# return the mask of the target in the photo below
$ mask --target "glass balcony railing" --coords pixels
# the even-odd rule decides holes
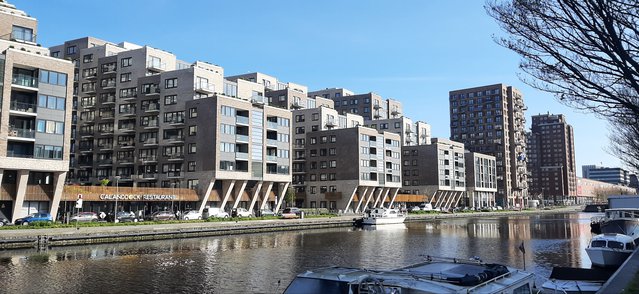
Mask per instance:
[[[240,134],[236,135],[236,140],[239,141],[244,142],[248,142],[249,140],[249,136],[247,135],[238,135]]]
[[[28,158],[32,158],[35,156],[32,154],[28,154],[14,151],[10,150],[8,150],[7,153],[7,157],[11,157]]]
[[[10,110],[31,113],[36,113],[36,104],[23,102],[11,101],[10,106]]]
[[[278,127],[278,123],[276,122],[267,121],[267,128],[272,129],[277,129]]]
[[[12,84],[20,86],[36,88],[38,84],[37,78],[29,75],[17,74],[13,74]]]
[[[277,161],[277,156],[273,155],[266,155],[266,160],[269,161]]]
[[[249,118],[244,116],[236,116],[236,122],[238,123],[245,124],[249,124]]]
[[[240,152],[236,152],[235,154],[235,158],[238,159],[247,160],[249,156],[249,154],[247,153]]]
[[[35,138],[35,130],[23,128],[20,128],[10,127],[9,132],[9,136],[25,138]]]
[[[278,141],[274,139],[268,139],[266,140],[267,144],[268,145],[277,145]]]

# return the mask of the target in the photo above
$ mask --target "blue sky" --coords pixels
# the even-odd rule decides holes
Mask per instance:
[[[495,43],[492,36],[502,34],[496,23],[485,13],[483,1],[254,1],[127,0],[93,1],[59,0],[54,1],[13,0],[9,1],[39,20],[38,42],[45,46],[53,46],[70,39],[92,36],[116,43],[126,41],[170,51],[185,61],[203,60],[223,66],[227,75],[231,75],[257,71],[272,75],[283,81],[304,84],[312,90],[341,86],[357,93],[374,92],[386,97],[401,100],[407,117],[431,123],[434,137],[449,137],[448,91],[452,90],[502,82],[522,90],[528,109],[526,115],[530,126],[530,115],[549,112],[565,114],[575,133],[577,172],[581,175],[581,164],[601,164],[618,167],[621,162],[606,152],[609,130],[605,122],[591,114],[580,113],[561,105],[549,94],[532,89],[519,80],[518,56]]]

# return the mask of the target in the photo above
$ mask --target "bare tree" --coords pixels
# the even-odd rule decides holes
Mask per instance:
[[[609,138],[612,143],[609,148],[609,153],[616,156],[630,168],[635,171],[639,171],[639,120],[637,116],[633,117],[630,116],[626,117],[621,117],[616,119],[611,122],[612,127]]]
[[[520,68],[529,76],[519,76],[524,82],[538,89],[552,93],[564,104],[583,110],[588,110],[606,118],[625,116],[639,117],[639,2],[631,0],[488,0],[486,7],[488,14],[494,18],[508,35],[495,40],[501,45],[512,50],[521,56]]]

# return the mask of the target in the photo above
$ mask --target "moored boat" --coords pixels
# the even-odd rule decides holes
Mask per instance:
[[[375,208],[366,212],[365,216],[362,219],[362,225],[373,225],[396,224],[403,223],[406,217],[398,209],[382,208]]]
[[[586,251],[593,265],[601,267],[619,267],[635,249],[635,245],[632,238],[626,235],[613,233],[604,234],[596,235],[591,241],[589,246]]]
[[[542,293],[547,294],[592,294],[596,293],[614,272],[614,270],[595,268],[590,269],[567,267],[553,267],[549,280],[543,283],[542,288]]]
[[[595,233],[603,234],[608,233],[612,233],[623,234],[631,237],[635,240],[639,239],[639,208],[616,208],[612,209],[606,209],[604,217],[597,217],[592,219],[591,224],[591,230]]]
[[[428,258],[429,261],[394,270],[372,270],[342,267],[332,267],[310,270],[297,276],[290,284],[284,293],[443,293],[531,293],[534,286],[534,274],[498,264],[488,264],[477,261],[454,259]]]

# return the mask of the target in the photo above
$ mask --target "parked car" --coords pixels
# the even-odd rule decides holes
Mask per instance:
[[[421,210],[419,206],[414,206],[412,207],[411,207],[409,211],[412,212],[416,212]]]
[[[149,220],[156,221],[175,220],[176,220],[176,217],[174,213],[170,211],[158,211],[150,215]]]
[[[10,221],[1,211],[0,213],[0,227],[7,225],[10,225]]]
[[[224,218],[228,218],[229,216],[229,214],[221,209],[222,208],[217,208],[213,207],[208,209],[209,215],[209,217]]]
[[[138,220],[135,214],[136,213],[131,212],[122,211],[118,212],[117,211],[116,217],[117,215],[117,222],[138,222]]]
[[[260,210],[260,215],[263,216],[275,216],[276,214],[275,212],[269,209],[264,209]]]
[[[288,207],[283,210],[281,215],[283,219],[284,218],[288,219],[291,218],[299,218],[301,214],[301,210],[299,208],[295,207]]]
[[[187,212],[183,214],[182,219],[187,220],[198,220],[202,219],[202,215],[199,211],[195,210],[190,210],[192,211],[187,211]]]
[[[91,212],[81,212],[72,216],[70,219],[71,222],[96,222],[98,221],[98,217],[97,213]]]
[[[430,203],[423,203],[419,205],[419,208],[424,211],[429,211],[433,210],[432,204]]]
[[[242,208],[236,208],[232,210],[232,213],[233,217],[252,217],[252,213],[247,210],[248,209]]]
[[[48,213],[34,213],[22,218],[16,219],[15,224],[18,225],[25,225],[25,226],[35,222],[45,222],[52,223],[52,218],[50,214]]]

